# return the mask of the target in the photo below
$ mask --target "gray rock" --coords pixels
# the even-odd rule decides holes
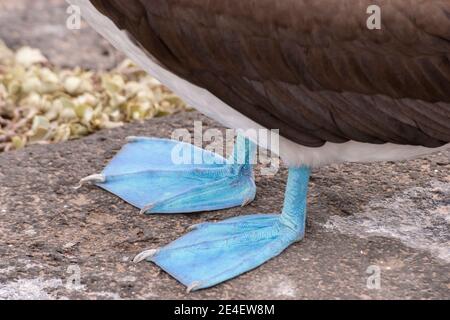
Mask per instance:
[[[22,46],[29,46],[40,49],[52,64],[62,67],[73,67],[104,69],[111,69],[124,59],[124,55],[118,52],[104,39],[83,21],[80,30],[71,30],[66,27],[66,22],[69,16],[66,12],[68,5],[64,0],[14,0],[0,0],[0,38],[10,47],[16,49]]]
[[[187,295],[184,287],[150,263],[133,264],[130,259],[142,250],[162,246],[184,234],[189,226],[205,221],[213,221],[244,214],[277,212],[281,209],[287,172],[284,168],[274,177],[257,176],[258,193],[256,201],[245,208],[185,215],[141,216],[136,209],[101,189],[89,186],[77,191],[73,189],[80,178],[100,171],[121,147],[126,136],[137,135],[168,137],[175,128],[193,128],[193,120],[202,120],[206,128],[220,126],[195,112],[126,125],[118,129],[100,132],[83,139],[49,146],[32,146],[20,151],[0,154],[0,299],[14,298],[63,299],[72,298],[95,299],[203,299],[212,298],[227,299],[313,299],[364,299],[399,298],[450,299],[449,230],[449,193],[450,177],[449,152],[432,155],[417,160],[394,163],[334,165],[315,170],[311,184],[307,235],[305,240],[288,248],[284,253],[256,270],[214,288]],[[368,271],[381,271],[381,289],[368,289]],[[77,282],[78,271],[81,282]]]

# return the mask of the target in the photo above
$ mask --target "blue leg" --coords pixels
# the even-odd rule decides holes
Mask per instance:
[[[155,263],[183,284],[188,287],[188,291],[201,289],[210,287],[230,279],[255,268],[281,253],[293,243],[303,239],[305,228],[307,196],[310,169],[305,167],[290,169],[283,211],[281,215],[253,215],[234,218],[217,223],[206,223],[195,226],[193,231],[163,248],[144,252],[135,258],[136,263],[145,259]]]
[[[101,174],[91,176],[82,180],[80,185],[89,181],[94,182],[100,187],[118,196],[129,203],[141,209],[142,213],[152,214],[157,213],[184,213],[215,210],[246,205],[255,198],[256,190],[254,179],[252,162],[256,151],[256,146],[242,136],[238,136],[235,146],[234,155],[229,159],[225,159],[219,155],[199,148],[189,144],[172,140],[134,137],[129,138],[129,142],[104,170]]]

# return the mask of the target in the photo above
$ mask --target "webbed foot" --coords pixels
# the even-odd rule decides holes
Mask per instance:
[[[101,174],[91,176],[82,180],[81,184],[91,181],[100,187],[118,196],[129,203],[141,209],[141,213],[151,214],[156,213],[184,213],[216,210],[245,205],[255,199],[256,189],[251,161],[256,148],[250,141],[238,136],[235,149],[235,157],[228,160],[215,153],[207,151],[190,144],[166,139],[130,137],[129,142],[108,165]],[[235,163],[237,151],[245,153],[244,163]]]
[[[253,215],[234,218],[216,223],[205,223],[194,226],[191,232],[168,245],[160,249],[146,251],[135,258],[136,262],[147,260],[155,263],[187,287],[188,291],[197,290],[210,287],[230,279],[255,268],[281,253],[293,243],[302,239],[305,231],[307,194],[310,171],[308,167],[291,168],[290,170],[284,205],[282,214],[272,215]]]
[[[259,266],[282,252],[293,243],[302,239],[304,234],[284,225],[278,215],[254,215],[235,218],[216,223],[206,223],[195,226],[195,230],[178,239],[164,248],[145,251],[135,258],[135,262],[146,260],[156,263],[161,268],[187,287],[189,292],[210,287],[249,271]]]

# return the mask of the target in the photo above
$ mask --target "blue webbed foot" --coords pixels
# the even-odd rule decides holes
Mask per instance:
[[[95,182],[100,187],[118,196],[129,203],[141,209],[142,213],[152,214],[157,213],[184,213],[215,210],[246,205],[255,198],[256,190],[251,159],[256,148],[250,141],[238,136],[235,148],[235,156],[228,160],[215,153],[207,151],[190,144],[166,139],[131,137],[129,141],[107,166],[101,174],[91,176],[82,180],[82,184],[89,181]],[[242,164],[236,161],[238,153],[244,153]]]
[[[207,288],[233,278],[257,267],[281,253],[293,243],[302,240],[305,232],[307,191],[310,170],[304,167],[290,170],[284,206],[282,214],[272,215],[253,215],[234,218],[216,223],[205,223],[194,226],[193,231],[164,247],[160,249],[146,251],[135,257],[135,262],[146,260],[153,262],[186,286],[191,291]]]
[[[276,215],[254,215],[235,218],[216,223],[206,223],[195,226],[195,230],[182,237],[165,247],[157,250],[146,251],[136,257],[135,263],[145,259],[155,263],[165,271],[187,287],[189,292],[210,287],[237,276],[253,269],[281,253],[291,244],[302,239],[303,233],[292,229],[280,221],[280,215]]]

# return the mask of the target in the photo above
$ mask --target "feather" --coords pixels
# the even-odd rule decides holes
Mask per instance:
[[[425,80],[420,72],[410,71],[417,85],[410,92],[410,97],[393,98],[387,94],[380,94],[380,87],[370,87],[379,82],[359,81],[368,89],[373,90],[374,94],[356,90],[339,91],[339,87],[352,74],[332,75],[333,79],[340,75],[339,82],[329,81],[329,85],[336,85],[338,89],[333,90],[318,82],[320,73],[310,73],[307,64],[310,56],[318,55],[314,48],[320,44],[326,49],[327,36],[315,37],[315,47],[311,46],[311,28],[320,26],[310,21],[307,14],[297,13],[302,23],[296,24],[291,20],[292,26],[303,32],[303,37],[290,38],[281,21],[277,22],[278,33],[286,36],[280,46],[285,61],[295,78],[295,82],[259,79],[254,64],[248,63],[242,45],[248,35],[257,32],[247,14],[244,19],[239,15],[223,15],[233,9],[226,4],[221,5],[213,1],[184,1],[180,9],[172,5],[178,1],[152,1],[151,11],[146,5],[148,1],[126,1],[132,5],[141,4],[145,10],[138,27],[120,25],[116,17],[101,6],[110,5],[115,1],[110,1],[68,0],[73,4],[79,5],[85,18],[93,27],[146,70],[206,115],[231,128],[281,128],[279,155],[290,165],[320,166],[328,163],[377,161],[406,159],[448,148],[449,102],[436,102],[416,99],[412,96],[421,90],[434,90],[435,84]],[[190,21],[194,14],[198,18],[190,24],[180,18],[176,25],[182,25],[184,30],[189,30],[195,23],[201,31],[197,36],[206,38],[197,45],[204,68],[201,72],[189,71],[190,61],[179,61],[173,49],[152,29],[173,11],[189,12]],[[347,62],[349,48],[356,50],[367,49],[358,61],[368,80],[372,79],[371,71],[380,70],[382,74],[386,74],[383,55],[377,60],[378,65],[365,64],[370,52],[384,50],[390,46],[366,39],[358,44],[354,38],[349,47],[349,38],[342,32],[340,57]],[[289,118],[278,117],[274,99],[264,96],[275,89],[276,96],[283,98],[277,104],[289,101],[289,108],[293,108]],[[247,28],[240,30],[241,34],[236,33],[239,26],[233,23],[233,32],[226,32],[212,27],[221,19],[238,21]],[[394,134],[389,133],[393,128],[387,128],[383,119],[388,115],[401,124],[395,126]],[[431,54],[445,52],[446,47],[438,49],[436,44],[425,48]],[[378,111],[374,112],[361,103],[367,101],[377,104]],[[312,6],[310,2],[298,0],[288,12],[292,11],[295,5]],[[399,50],[397,54],[406,59],[411,53]],[[329,68],[344,70],[349,68],[331,64]],[[438,69],[447,77],[449,72],[439,64]],[[262,137],[257,143],[272,148]],[[275,14],[280,14],[283,4],[277,4]],[[443,5],[448,7],[448,1],[439,1],[438,8]],[[161,21],[148,21],[153,15],[159,17]],[[333,73],[327,68],[320,79],[327,79],[326,72]],[[218,12],[223,16],[219,19],[212,14]],[[412,64],[411,69],[419,69],[418,64]],[[173,24],[172,19],[166,19],[164,23]],[[417,51],[418,46],[413,46],[410,51]],[[448,58],[442,58],[441,62],[448,63]],[[268,83],[276,88],[266,89]],[[386,115],[378,115],[380,108]],[[295,126],[299,119],[303,126]],[[190,43],[191,51],[197,44]],[[309,123],[304,122],[303,117],[308,117]],[[237,4],[232,1],[238,8],[245,3]],[[444,27],[439,32],[448,32]],[[146,35],[139,38],[139,32]],[[98,12],[92,4],[97,4]],[[202,57],[207,51],[211,54]],[[372,124],[373,117],[378,120]],[[210,8],[211,3],[218,5]],[[249,138],[256,140],[250,133]]]
[[[450,0],[420,1],[399,0],[378,2],[382,9],[383,29],[375,31],[366,28],[366,8],[374,1],[288,0],[279,1],[265,0],[211,0],[207,1],[187,0],[91,0],[93,4],[121,28],[128,31],[134,39],[157,59],[161,65],[188,81],[206,89],[239,112],[267,128],[279,129],[281,135],[296,143],[311,147],[321,147],[327,142],[342,143],[350,140],[368,143],[389,143],[438,147],[450,142],[450,20]],[[418,107],[424,111],[417,117]],[[442,123],[442,113],[448,116]],[[436,112],[436,106],[443,110]]]

